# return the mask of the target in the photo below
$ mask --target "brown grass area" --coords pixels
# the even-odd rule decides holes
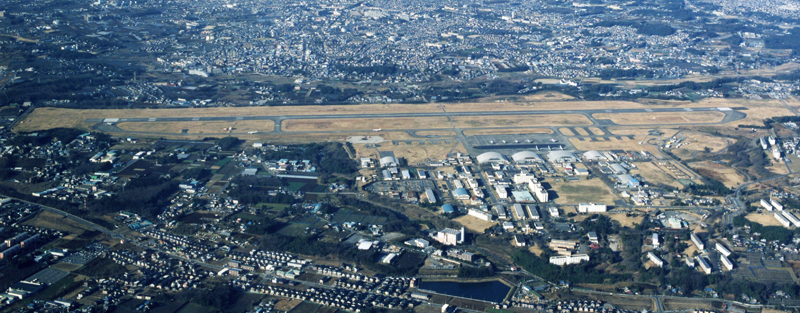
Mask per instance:
[[[638,140],[654,138],[668,138],[672,136],[678,132],[678,129],[666,128],[661,128],[650,126],[629,126],[627,127],[608,127],[607,130],[615,135],[632,135],[636,136]],[[653,136],[649,135],[649,131],[655,129],[663,133],[663,135],[659,136]]]
[[[593,135],[597,135],[600,136],[605,135],[605,131],[604,133],[600,128],[596,127],[589,127],[587,128]]]
[[[397,145],[392,145],[388,143],[381,144],[378,150],[383,151],[393,151],[396,157],[403,157],[407,159],[410,164],[415,164],[430,159],[436,160],[445,159],[447,154],[455,146],[453,153],[459,152],[466,153],[466,151],[461,143],[455,144],[447,144],[443,143],[433,144],[426,143],[421,145],[415,142],[411,144],[400,143]],[[377,152],[373,149],[358,149],[359,154],[364,153],[373,158],[377,158]]]
[[[763,213],[752,212],[744,216],[747,220],[761,224],[765,226],[783,226],[774,216],[774,212],[765,212]]]
[[[535,244],[531,244],[528,248],[528,251],[538,256],[541,256],[544,251],[542,250],[540,246]]]
[[[482,135],[505,134],[551,134],[554,132],[550,129],[546,128],[499,128],[497,129],[468,129],[463,131],[464,135],[469,136]]]
[[[601,203],[612,204],[616,198],[612,190],[599,179],[591,179],[589,180],[583,179],[579,181],[560,182],[550,181],[549,182],[557,196],[554,201],[558,204],[574,204],[591,202],[592,203]]]
[[[718,180],[729,187],[735,187],[741,185],[744,181],[744,177],[731,167],[709,161],[705,161],[701,162],[695,162],[689,163],[689,166],[701,175],[710,177]]]
[[[726,115],[721,112],[707,111],[709,112],[657,112],[635,113],[597,113],[592,116],[597,119],[608,119],[618,124],[626,125],[644,125],[659,124],[657,125],[672,124],[699,123],[711,123],[721,121]]]
[[[693,256],[694,252],[697,251],[698,251],[697,248],[692,241],[688,240],[684,240],[686,241],[681,241],[689,246],[685,249],[681,254],[685,256]]]
[[[634,227],[636,223],[636,225],[641,225],[642,221],[643,221],[644,217],[643,215],[635,216],[626,216],[626,213],[614,213],[612,214],[607,214],[611,219],[619,222],[622,227]]]
[[[683,141],[688,143],[681,146],[681,149],[684,149],[698,151],[704,151],[705,147],[711,148],[711,152],[717,152],[727,147],[731,143],[735,143],[736,139],[711,135],[706,133],[690,131],[684,131],[679,134],[687,139]]]
[[[772,162],[770,166],[764,167],[769,171],[780,175],[789,174],[789,172],[784,162],[782,161],[777,161],[773,158],[772,157],[770,152],[769,154],[769,158],[770,156]]]
[[[692,299],[688,298],[682,299],[675,299],[667,298],[661,300],[665,310],[670,311],[693,310],[710,310],[715,311],[720,308],[720,302],[715,306],[713,300],[705,299]]]
[[[451,137],[455,137],[456,135],[455,131],[447,130],[444,130],[440,131],[418,131],[414,133],[419,136],[432,136]]]
[[[666,172],[659,166],[650,162],[640,162],[636,164],[638,169],[631,170],[631,173],[640,175],[648,182],[656,184],[662,184],[676,187],[677,188],[681,188],[682,186],[673,176]]]
[[[434,129],[439,128],[443,129],[447,128],[451,128],[445,117],[420,117],[416,118],[371,118],[361,119],[357,118],[335,119],[298,119],[286,120],[282,122],[281,129],[286,132],[323,131],[339,131],[376,129],[380,128],[388,130],[407,129],[423,129],[427,128]]]
[[[570,100],[574,99],[574,97],[557,92],[548,91],[546,92],[541,92],[531,95],[527,95],[523,98],[528,101],[533,101],[546,100],[550,101],[555,100]]]
[[[497,225],[497,222],[490,222],[484,221],[469,215],[464,215],[452,220],[462,225],[466,228],[475,232],[482,233],[487,228]]]
[[[124,130],[142,132],[168,133],[181,134],[183,129],[187,129],[189,134],[220,133],[227,133],[223,128],[234,127],[232,133],[244,133],[253,131],[264,132],[271,132],[274,128],[274,122],[270,120],[243,120],[241,121],[192,121],[170,122],[144,122],[138,123],[128,122],[118,123],[117,127]]]
[[[580,127],[575,127],[574,129],[577,134],[581,136],[589,136],[589,132],[585,129]]]
[[[643,140],[633,140],[625,138],[621,139],[617,139],[611,136],[608,141],[591,141],[587,140],[581,141],[577,138],[569,138],[571,144],[577,149],[582,151],[597,150],[623,150],[635,152],[638,151],[646,151],[654,155],[659,156],[661,155],[657,146],[646,144],[647,143],[639,144],[638,143]]]
[[[552,115],[500,116],[457,116],[451,118],[455,126],[461,128],[496,127],[507,126],[511,127],[542,126],[556,126],[579,125],[590,125],[591,121],[586,116],[579,114],[558,114]]]
[[[567,136],[575,136],[575,133],[569,128],[563,127],[565,128],[559,128],[558,130],[562,135]]]
[[[22,224],[43,228],[49,228],[58,230],[77,235],[83,234],[84,232],[93,230],[90,227],[58,214],[47,211],[43,211],[35,217],[25,222]]]

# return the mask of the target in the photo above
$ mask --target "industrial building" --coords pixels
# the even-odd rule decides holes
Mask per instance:
[[[772,199],[771,198],[770,203],[776,210],[781,211],[784,209],[783,205],[774,199]]]
[[[657,233],[653,233],[651,237],[652,237],[652,244],[654,248],[659,248],[660,244],[658,235]]]
[[[583,154],[583,158],[588,161],[606,161],[607,157],[597,151],[593,150],[592,151],[588,151],[584,153]]]
[[[760,202],[761,206],[766,209],[766,210],[771,211],[773,210],[773,206],[765,199],[761,199]]]
[[[526,218],[523,207],[521,204],[516,203],[512,205],[513,210],[514,211],[512,211],[515,216],[516,219],[519,220],[525,220]]]
[[[786,210],[785,210],[781,212],[784,217],[789,221],[796,227],[800,227],[800,219],[799,219],[793,214]]]

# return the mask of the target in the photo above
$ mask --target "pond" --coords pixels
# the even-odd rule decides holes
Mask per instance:
[[[464,282],[442,281],[423,281],[420,284],[420,289],[433,291],[442,294],[498,303],[502,302],[510,290],[510,287],[497,280],[481,282]]]

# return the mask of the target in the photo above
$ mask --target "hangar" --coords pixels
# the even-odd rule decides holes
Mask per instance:
[[[486,152],[482,154],[481,154],[476,157],[479,163],[479,164],[494,163],[500,163],[504,164],[508,163],[508,161],[505,156],[502,155],[496,152]]]
[[[529,151],[523,151],[513,154],[512,157],[513,161],[517,163],[541,163],[545,161],[537,154],[533,152]]]

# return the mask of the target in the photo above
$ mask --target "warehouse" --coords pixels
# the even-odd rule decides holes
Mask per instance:
[[[547,155],[547,159],[552,163],[571,163],[578,162],[578,159],[572,151],[557,150],[555,151],[550,151]]]
[[[608,159],[604,156],[604,155],[597,151],[593,150],[592,151],[588,151],[583,154],[583,158],[587,160],[588,161],[604,161]]]

